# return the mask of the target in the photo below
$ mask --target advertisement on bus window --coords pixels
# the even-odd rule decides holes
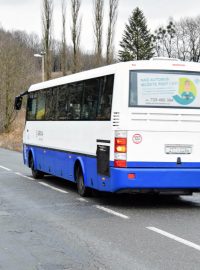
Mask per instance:
[[[200,107],[200,76],[197,74],[176,73],[178,74],[170,73],[147,73],[137,73],[137,80],[134,80],[134,83],[138,85],[133,89],[137,89],[137,98],[134,94],[132,97],[137,100],[137,106],[153,106],[176,107]]]

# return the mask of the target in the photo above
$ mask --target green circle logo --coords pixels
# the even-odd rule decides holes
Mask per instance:
[[[172,98],[178,103],[182,105],[188,105],[192,103],[195,99],[197,95],[197,90],[195,85],[193,81],[187,78],[180,78],[179,81],[179,89],[178,91],[179,95],[172,96],[174,97]]]

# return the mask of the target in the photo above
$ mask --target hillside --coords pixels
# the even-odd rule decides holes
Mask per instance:
[[[21,112],[18,112],[15,120],[11,126],[8,132],[2,133],[0,135],[0,147],[5,148],[12,150],[18,151],[22,151],[22,138],[25,120],[25,112],[23,111],[19,111]]]

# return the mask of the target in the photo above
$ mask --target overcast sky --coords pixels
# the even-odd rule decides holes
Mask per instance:
[[[195,16],[200,15],[200,0],[146,0],[119,0],[119,5],[118,16],[115,39],[115,46],[118,50],[118,45],[122,35],[124,28],[133,9],[137,6],[142,9],[147,20],[149,27],[153,30],[159,26],[167,23],[169,17],[172,17],[176,20],[186,16]],[[0,0],[0,23],[5,30],[24,30],[29,33],[34,32],[38,34],[41,38],[41,6],[42,0]],[[92,11],[93,5],[93,0],[82,0],[81,9],[82,22],[81,47],[85,50],[91,51],[93,48],[93,29],[92,25],[93,21],[93,15]],[[56,39],[60,39],[61,27],[61,0],[54,0],[54,35]],[[69,39],[70,37],[70,26],[71,22],[70,17],[70,0],[67,0],[67,33]],[[107,5],[109,0],[105,0],[105,8],[104,15],[106,24],[106,19],[108,15],[108,10]],[[105,30],[104,35],[105,37]]]

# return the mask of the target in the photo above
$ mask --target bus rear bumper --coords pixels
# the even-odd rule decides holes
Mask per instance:
[[[128,190],[133,192],[139,191],[137,192],[154,191],[160,192],[162,191],[183,190],[200,191],[200,168],[183,168],[181,169],[171,168],[172,169],[166,168],[115,168],[112,167],[110,171],[111,175],[110,176],[110,186],[112,192],[122,192]]]

